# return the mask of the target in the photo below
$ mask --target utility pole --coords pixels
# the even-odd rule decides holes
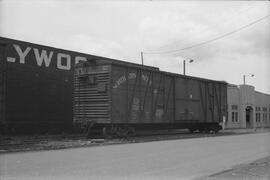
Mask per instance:
[[[186,75],[186,60],[184,58],[183,63],[183,75]],[[187,62],[191,63],[195,60],[192,59],[188,59],[190,60]]]
[[[185,60],[183,60],[183,75],[185,75]]]

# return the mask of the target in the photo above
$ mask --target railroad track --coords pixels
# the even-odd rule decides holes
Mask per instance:
[[[18,137],[20,136],[6,137],[1,137],[0,140],[0,148],[4,146],[10,145],[11,146],[29,145],[34,144],[50,141],[55,140],[53,141],[62,140],[75,140],[82,139],[84,136],[80,134],[78,135],[66,135],[68,136],[59,135],[53,136],[55,135],[43,136],[25,136]]]
[[[166,131],[155,131],[151,132],[147,131],[143,132],[137,132],[136,136],[132,136],[127,138],[117,138],[105,139],[100,137],[96,137],[91,139],[88,139],[82,134],[62,136],[61,135],[57,136],[52,136],[46,137],[46,136],[31,138],[32,137],[27,137],[31,139],[24,139],[21,137],[17,139],[7,141],[1,141],[0,146],[0,152],[16,152],[20,151],[43,150],[48,150],[70,148],[79,147],[107,145],[135,143],[156,141],[167,140],[185,139],[192,138],[196,138],[211,137],[229,135],[233,133],[219,133],[215,134],[193,133],[189,133],[186,131]]]

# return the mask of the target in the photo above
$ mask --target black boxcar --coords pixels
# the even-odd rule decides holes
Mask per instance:
[[[0,124],[2,132],[9,131],[5,133],[36,133],[49,132],[59,130],[65,130],[72,127],[72,118],[73,114],[72,110],[73,102],[72,98],[73,90],[73,71],[75,62],[74,57],[74,53],[50,47],[0,37],[0,81],[1,85],[0,94],[0,109],[1,113]]]
[[[153,68],[140,65],[103,61],[96,62],[87,62],[81,63],[75,68],[74,115],[74,123],[83,128],[87,129],[89,135],[93,129],[101,130],[105,135],[110,134],[127,134],[136,130],[134,129],[150,129],[171,128],[188,129],[192,132],[196,130],[203,131],[213,131],[217,132],[220,128],[219,124],[227,115],[227,84],[224,82],[198,78],[160,71],[156,68]]]
[[[5,131],[19,133],[38,133],[56,131],[60,132],[73,128],[73,77],[75,64],[81,61],[95,61],[100,59],[114,62],[123,63],[116,60],[62,49],[35,44],[23,41],[0,37],[0,131],[3,132]]]

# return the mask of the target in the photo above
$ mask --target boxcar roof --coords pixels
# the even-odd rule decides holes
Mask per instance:
[[[156,72],[163,73],[169,76],[181,77],[184,78],[197,80],[208,81],[222,83],[227,84],[227,82],[226,81],[222,81],[214,80],[203,78],[193,76],[189,76],[175,73],[164,71],[159,70],[159,68],[152,67],[150,66],[146,66],[138,64],[133,65],[135,64],[133,63],[131,67],[130,64],[131,63],[127,63],[122,61],[110,61],[112,62],[106,61],[99,61],[96,63],[100,65],[105,64],[103,65],[108,64],[115,65],[119,66],[128,67],[144,69]],[[81,64],[88,63],[86,62],[85,62]]]
[[[160,71],[162,72],[169,75],[174,76],[185,78],[190,79],[200,80],[204,81],[208,81],[222,83],[227,84],[227,82],[225,81],[215,80],[204,78],[192,76],[185,75],[174,73],[164,71]]]

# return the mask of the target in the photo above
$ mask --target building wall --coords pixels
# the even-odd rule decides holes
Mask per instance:
[[[239,112],[240,96],[240,90],[236,87],[238,86],[228,84],[227,94],[228,102],[228,119],[226,123],[226,127],[235,128],[241,128],[241,124],[239,120],[240,120],[239,116]],[[232,120],[232,112],[237,112],[237,122],[234,118],[234,120]],[[237,106],[237,110],[233,109],[232,106]],[[235,116],[235,113],[234,114]]]
[[[255,114],[255,119],[257,127],[270,127],[270,95],[267,95],[260,92],[255,91],[255,106],[256,104],[255,110],[257,115],[257,119],[256,121],[256,116]],[[257,107],[257,112],[256,110]]]
[[[229,84],[227,89],[228,97],[228,118],[226,122],[226,128],[249,128],[266,127],[270,127],[270,95],[255,91],[255,87],[248,85],[242,85],[238,86]]]

